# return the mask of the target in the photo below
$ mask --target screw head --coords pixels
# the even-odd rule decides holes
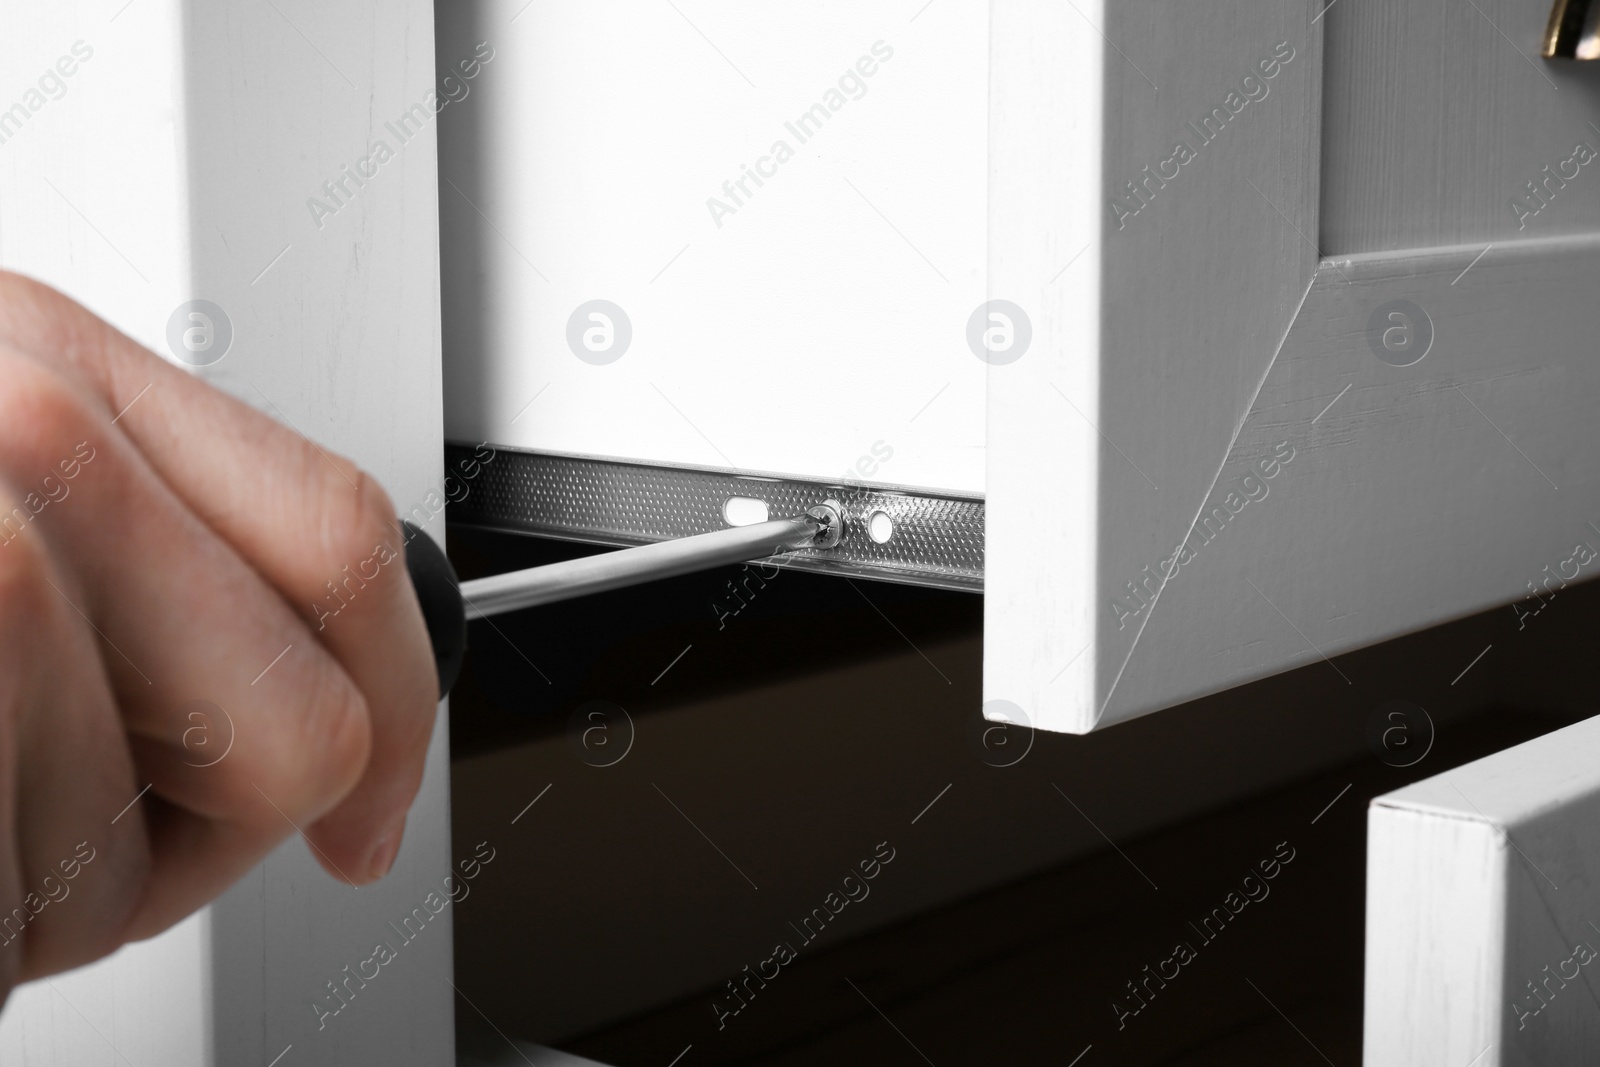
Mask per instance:
[[[830,549],[838,546],[842,540],[844,531],[843,507],[838,501],[830,499],[807,510],[807,515],[823,523],[825,528],[819,532],[811,547],[819,549]]]

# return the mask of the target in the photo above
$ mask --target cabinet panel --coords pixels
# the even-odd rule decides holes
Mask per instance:
[[[1600,940],[1592,919],[1600,905],[1600,774],[1600,719],[1591,719],[1373,800],[1368,816],[1365,1061],[1369,1066],[1471,1063],[1487,1066],[1583,1062],[1600,1041],[1600,1022],[1589,980]]]
[[[1474,0],[1469,4],[1441,4],[1431,0],[1342,0],[1327,13],[1327,58],[1322,246],[1331,255],[1477,242],[1478,251],[1490,242],[1600,230],[1600,176],[1591,164],[1600,140],[1594,121],[1600,99],[1600,70],[1594,62],[1545,62],[1538,56],[1551,6],[1549,0]]]
[[[452,4],[440,21],[440,65],[477,53],[494,55],[440,114],[448,437],[541,451],[965,493],[983,491],[983,365],[967,343],[968,320],[985,296],[987,5],[836,4],[819,0],[782,4],[649,3],[642,0],[540,3],[507,20],[502,3]]]
[[[1252,670],[1218,671],[1180,647],[1140,638],[1150,616],[1122,605],[1160,600],[1159,571],[1196,524],[1304,298],[1314,270],[1319,139],[1321,30],[1314,4],[1237,1],[1200,9],[1150,2],[1060,6],[1042,2],[994,6],[991,106],[991,296],[1029,309],[1034,343],[1022,359],[989,369],[985,696],[988,714],[1080,733],[1196,695],[1191,667],[1202,666],[1215,689],[1273,670],[1266,656]],[[1121,679],[1145,662],[1167,662],[1176,674],[1126,697]],[[1220,641],[1236,634],[1227,618],[1208,625]],[[1239,602],[1243,581],[1223,592],[1225,608]]]
[[[0,149],[0,263],[63,289],[156,352],[179,359],[166,342],[169,316],[189,299],[211,300],[232,326],[230,347],[197,374],[362,465],[382,483],[402,513],[442,493],[435,151],[431,125],[401,147],[383,124],[429,94],[433,81],[431,5],[417,0],[222,5],[160,0],[84,3],[0,3],[0,69],[39,72],[79,39],[94,50],[58,97],[37,110]],[[295,833],[218,901],[165,933],[84,968],[15,990],[0,1021],[0,1061],[24,1067],[143,1065],[453,1063],[450,919],[448,910],[347,1008],[321,1026],[315,1007],[345,967],[358,967],[451,869],[448,817],[448,733],[441,713],[403,847],[388,878],[358,891],[326,874]],[[382,139],[396,154],[364,187],[342,177]],[[271,648],[254,664],[238,664],[241,690],[283,650]],[[323,186],[344,179],[346,193],[334,198]],[[443,537],[442,509],[428,532]],[[226,711],[229,697],[206,694]]]
[[[1023,360],[990,368],[985,709],[993,717],[1082,732],[1303,664],[1327,659],[1330,685],[1356,684],[1329,657],[1574,580],[1594,555],[1586,525],[1596,517],[1594,402],[1600,397],[1584,310],[1600,269],[1600,245],[1574,233],[1464,245],[1417,207],[1438,186],[1437,218],[1469,219],[1521,152],[1516,143],[1453,136],[1489,89],[1520,79],[1494,106],[1522,136],[1568,128],[1579,93],[1553,89],[1546,77],[1588,83],[1566,63],[1524,58],[1502,40],[1513,65],[1458,100],[1447,91],[1472,69],[1408,47],[1417,5],[1394,7],[1387,33],[1355,33],[1384,9],[1361,5],[1232,5],[1189,14],[1139,2],[1063,11],[1020,5],[994,8],[992,113],[991,292],[1032,310],[1036,344]],[[1318,247],[1319,207],[1332,204],[1342,241],[1368,246],[1350,222],[1410,247],[1351,255]],[[1490,10],[1536,41],[1548,12],[1519,2]],[[1368,195],[1368,186],[1402,158],[1408,169],[1401,201]],[[1443,140],[1408,149],[1413,109]],[[1350,19],[1324,63],[1322,27],[1338,15]],[[1543,209],[1581,232],[1582,201]],[[1450,12],[1446,27],[1457,41],[1464,12]]]

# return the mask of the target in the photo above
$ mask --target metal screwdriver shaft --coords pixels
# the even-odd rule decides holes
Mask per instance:
[[[464,656],[467,618],[485,617],[804,548],[832,548],[843,536],[843,517],[837,502],[826,501],[800,516],[716,531],[458,583],[449,561],[437,544],[416,525],[406,522],[406,565],[417,594],[434,652],[441,696],[448,694],[459,673]]]
[[[725,565],[760,558],[783,550],[813,546],[827,527],[825,521],[808,515],[722,530],[462,582],[460,592],[470,618],[498,614]]]

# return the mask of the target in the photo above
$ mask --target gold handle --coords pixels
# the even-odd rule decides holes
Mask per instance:
[[[1555,0],[1545,36],[1542,54],[1545,58],[1561,58],[1583,60],[1600,60],[1600,4],[1588,0]]]

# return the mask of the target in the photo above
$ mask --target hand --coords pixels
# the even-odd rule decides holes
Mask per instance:
[[[297,827],[332,876],[359,885],[384,876],[399,846],[407,808],[418,790],[438,697],[434,665],[391,502],[371,476],[143,349],[70,300],[38,283],[0,271],[0,998],[15,982],[78,966],[171,925],[217,896]],[[334,617],[315,605],[329,602],[332,581],[346,604]],[[198,699],[223,713],[190,717]]]

